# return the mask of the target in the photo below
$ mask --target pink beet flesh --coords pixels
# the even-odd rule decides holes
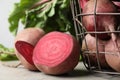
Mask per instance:
[[[72,45],[71,41],[72,42],[71,38],[70,40],[66,38],[68,37],[69,39],[69,36],[65,35],[64,36],[62,35],[57,36],[56,34],[51,35],[53,34],[49,35],[51,36],[47,35],[48,36],[42,39],[38,42],[38,46],[37,44],[34,52],[37,60],[35,61],[41,64],[43,64],[49,66],[55,66],[60,63],[65,59],[65,57],[69,56],[70,52],[71,53],[73,43]],[[64,37],[61,37],[62,36]],[[68,46],[69,45],[71,46]]]
[[[34,65],[32,58],[33,53],[33,49],[34,49],[33,45],[30,44],[26,42],[22,41],[17,41],[15,44],[15,46],[19,53],[32,65]]]
[[[38,69],[39,69],[44,72],[48,74],[60,74],[68,71],[74,68],[77,64],[79,60],[79,53],[80,48],[77,46],[80,44],[76,43],[76,41],[69,35],[64,33],[58,32],[54,31],[56,32],[47,33],[49,34],[45,35],[42,39],[40,39],[35,47],[35,48],[33,52],[34,53],[33,56],[33,60]]]

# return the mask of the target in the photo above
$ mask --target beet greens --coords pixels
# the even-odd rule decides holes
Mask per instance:
[[[15,4],[15,7],[12,13],[10,14],[9,19],[10,27],[9,27],[11,32],[15,35],[17,32],[19,24],[18,24],[20,21],[21,20],[24,26],[24,28],[33,27],[37,27],[41,28],[45,30],[45,32],[49,32],[54,30],[59,31],[65,32],[69,32],[74,35],[75,34],[74,29],[72,18],[72,16],[70,6],[70,0],[31,0],[27,1],[25,0],[21,0],[20,2]]]

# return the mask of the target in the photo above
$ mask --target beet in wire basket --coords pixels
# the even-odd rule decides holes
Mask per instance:
[[[74,24],[76,35],[77,40],[79,41],[82,47],[81,49],[82,53],[81,52],[83,62],[85,66],[89,71],[102,73],[115,74],[120,74],[120,33],[119,29],[120,23],[120,4],[119,0],[112,0],[114,1],[108,0],[71,0],[70,6],[71,4],[71,9],[73,17]]]

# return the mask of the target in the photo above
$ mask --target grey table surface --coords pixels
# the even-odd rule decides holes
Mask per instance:
[[[86,69],[83,64],[84,63],[80,62],[79,63],[74,70],[67,74],[62,75],[58,76],[55,76],[47,75],[41,72],[30,71],[26,69],[22,66],[17,67],[19,68],[14,68],[6,66],[4,65],[15,65],[19,63],[19,61],[11,61],[7,62],[1,62],[0,65],[0,80],[120,80],[120,76],[118,75],[112,75],[97,73],[91,73],[87,70]]]

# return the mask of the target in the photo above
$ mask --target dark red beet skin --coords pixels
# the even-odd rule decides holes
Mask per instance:
[[[79,3],[81,7],[82,10],[86,4],[89,0],[79,0]],[[116,6],[118,10],[119,12],[120,10],[120,1],[111,0]]]
[[[69,72],[69,71],[73,70],[78,63],[79,59],[80,52],[80,48],[79,44],[75,38],[72,38],[74,37],[70,35],[65,33],[54,31],[55,32],[51,32],[47,34],[41,39],[39,41],[35,47],[34,52],[33,50],[34,55],[33,53],[33,59],[34,63],[39,70],[44,72],[44,73],[53,75],[57,75]]]
[[[87,2],[88,1],[90,0],[79,0],[80,7],[83,9]]]

